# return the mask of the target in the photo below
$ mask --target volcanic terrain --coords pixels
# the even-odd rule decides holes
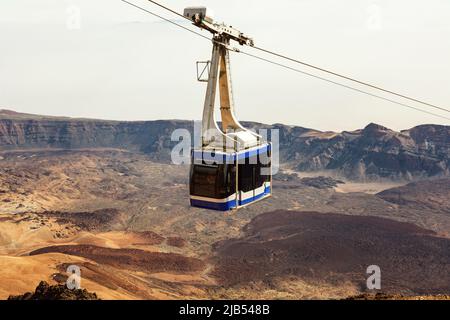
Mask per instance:
[[[273,197],[239,210],[224,213],[189,207],[188,197],[188,166],[170,164],[170,133],[175,126],[188,127],[187,121],[123,123],[82,119],[54,118],[2,112],[0,116],[0,298],[4,299],[33,291],[42,280],[54,285],[64,283],[68,277],[67,269],[71,264],[81,267],[82,287],[104,299],[256,299],[347,298],[365,293],[366,268],[370,265],[379,265],[382,272],[382,290],[393,295],[411,296],[449,293],[450,237],[450,202],[446,127],[420,127],[399,133],[374,125],[353,133],[325,133],[303,128],[273,125],[281,129],[281,172],[274,177]],[[383,161],[385,152],[396,156],[395,160]],[[344,161],[350,153],[356,156]]]

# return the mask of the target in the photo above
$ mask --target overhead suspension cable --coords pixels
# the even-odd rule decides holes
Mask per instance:
[[[121,1],[130,5],[134,7],[150,14],[156,17],[172,24],[192,33],[199,36],[211,41],[209,37],[204,35],[199,32],[193,30],[173,21],[155,13],[149,10],[139,6],[126,0],[121,0]],[[152,1],[150,2],[157,4],[156,2]],[[167,9],[171,12],[173,10]],[[176,13],[175,11],[172,12]]]
[[[285,55],[269,50],[256,46],[251,47],[255,49],[266,53],[272,55],[303,65],[307,67],[315,69],[319,71],[327,73],[365,86],[394,95],[412,101],[443,111],[450,113],[450,109],[445,108],[414,98],[380,87],[351,77],[316,66],[297,59],[291,58]],[[183,15],[174,10],[167,7],[153,0],[146,0],[166,10],[191,22],[193,22]]]
[[[347,85],[319,76],[264,58],[235,48],[234,51],[265,62],[296,72],[333,84],[361,93],[380,99],[414,110],[438,117],[448,120],[450,120],[450,118],[415,107],[405,103],[400,102],[375,94]],[[293,59],[283,55],[258,47],[251,47],[257,50],[295,62],[311,68],[331,74],[369,87],[388,93],[416,102],[438,109],[442,111],[450,112],[450,110],[437,106],[406,96],[357,80],[337,73],[308,64],[299,60]],[[210,41],[211,41],[211,38],[164,17],[161,16],[149,10],[139,6],[126,0],[121,0],[121,1],[163,20]],[[175,11],[153,0],[146,0],[185,19],[191,22],[192,21]]]
[[[289,57],[272,51],[261,48],[262,47],[253,46],[252,48],[266,53],[272,55],[309,67],[347,80],[381,91],[415,102],[443,111],[450,113],[450,110],[439,106],[422,101],[405,95],[394,92],[366,82],[361,81],[351,77],[322,68],[299,60],[295,59]]]
[[[182,14],[178,13],[178,12],[163,5],[155,1],[151,0],[146,0],[148,1],[168,11],[169,11],[174,14],[180,16],[180,17],[189,21],[192,22],[190,19],[186,17]]]
[[[171,24],[181,28],[191,33],[201,37],[211,42],[211,41],[216,43],[223,44],[207,36],[182,25],[174,21],[157,14],[147,9],[130,2],[126,0],[121,0],[121,1],[130,5],[145,12],[150,14]],[[181,16],[191,22],[193,22],[192,21],[180,14],[151,0],[146,0],[158,5],[159,6],[172,12],[180,16]]]
[[[306,75],[323,81],[355,91],[364,94],[380,99],[399,105],[405,107],[431,115],[445,119],[450,120],[450,118],[425,110],[400,102],[378,95],[369,92],[347,85],[307,72],[291,67],[287,65],[283,64],[258,56],[240,50],[239,52],[250,57],[272,64],[286,69]]]

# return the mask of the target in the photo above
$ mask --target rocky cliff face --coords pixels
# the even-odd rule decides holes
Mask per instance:
[[[300,171],[334,170],[349,178],[357,180],[386,178],[391,179],[410,179],[419,177],[440,176],[450,176],[450,126],[428,125],[417,126],[409,130],[397,132],[376,124],[370,124],[362,130],[341,133],[325,132],[299,127],[276,124],[271,126],[254,123],[244,123],[248,127],[255,129],[279,129],[280,161],[291,165]],[[73,149],[78,148],[116,148],[145,153],[160,161],[169,161],[171,148],[178,142],[171,141],[171,134],[176,129],[186,129],[192,132],[194,126],[192,121],[173,120],[162,121],[127,122],[49,117],[21,114],[10,111],[0,110],[0,150],[7,150],[49,148]]]
[[[192,131],[193,123],[188,121],[157,121],[127,122],[47,117],[20,114],[9,111],[0,110],[0,150],[35,149],[47,148],[66,149],[95,148],[117,148],[150,154],[156,158],[163,160],[171,159],[169,151],[174,144],[171,140],[171,135],[174,129],[183,128]]]
[[[285,149],[288,151],[287,158],[295,161],[297,169],[309,171],[328,169],[336,170],[342,173],[347,177],[355,179],[372,179],[376,178],[409,179],[416,177],[423,177],[443,175],[449,175],[450,161],[450,126],[426,125],[400,132],[396,132],[376,124],[369,124],[366,128],[352,132],[343,132],[338,134],[325,136],[320,133],[299,137],[295,146]]]

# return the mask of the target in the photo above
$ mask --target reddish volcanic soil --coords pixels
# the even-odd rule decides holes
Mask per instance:
[[[158,234],[154,232],[150,231],[143,231],[145,232],[141,232],[137,233],[137,234],[139,238],[139,242],[133,243],[133,245],[156,245],[161,244],[164,240],[165,238]]]
[[[168,245],[175,247],[181,248],[185,247],[187,241],[180,237],[168,237],[166,241]]]
[[[433,294],[450,292],[450,239],[436,237],[433,231],[426,230],[409,223],[403,223],[381,218],[310,212],[275,211],[257,216],[244,228],[245,236],[239,239],[226,240],[215,244],[216,266],[214,273],[224,285],[238,285],[260,280],[267,284],[278,278],[295,276],[312,281],[324,281],[338,284],[348,280],[364,290],[367,278],[366,269],[369,265],[378,265],[381,269],[382,290],[388,292],[393,290],[397,292]]]
[[[115,267],[136,271],[155,272],[174,272],[179,273],[201,271],[206,267],[205,263],[199,259],[187,257],[178,254],[154,252],[136,249],[114,249],[89,245],[59,245],[55,246],[45,247],[31,252],[30,255],[35,255],[47,253],[60,253],[87,258],[101,264],[109,265]]]

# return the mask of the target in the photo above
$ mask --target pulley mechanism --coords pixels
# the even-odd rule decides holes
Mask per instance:
[[[237,41],[239,44],[243,45],[254,46],[253,39],[248,37],[238,30],[234,28],[223,23],[218,23],[214,22],[213,17],[211,10],[205,7],[189,7],[184,10],[184,16],[189,19],[192,20],[194,25],[201,28],[209,31],[214,34],[215,37],[221,38],[226,38]]]

